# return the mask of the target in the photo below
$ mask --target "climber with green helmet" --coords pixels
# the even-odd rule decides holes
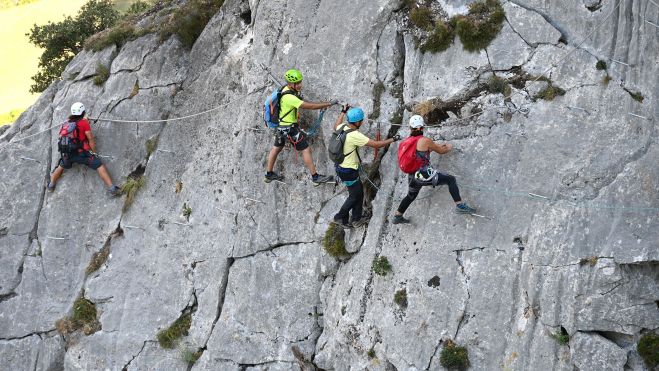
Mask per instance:
[[[362,126],[365,117],[364,112],[361,108],[344,105],[341,112],[334,125],[335,133],[339,130],[346,132],[343,144],[343,160],[339,163],[335,163],[335,169],[337,175],[348,189],[348,197],[343,204],[339,211],[333,218],[333,223],[345,228],[358,227],[367,223],[368,218],[362,214],[363,210],[363,201],[364,193],[362,184],[359,175],[359,169],[361,165],[361,159],[358,152],[358,147],[367,146],[373,148],[382,148],[401,138],[398,134],[391,138],[383,140],[372,140],[357,130]],[[348,124],[343,124],[343,118],[347,116]],[[349,212],[353,212],[351,221],[350,217]]]
[[[303,101],[300,93],[302,88],[302,73],[296,69],[290,69],[285,73],[285,77],[287,84],[282,90],[280,101],[279,118],[279,126],[276,130],[274,144],[268,155],[267,170],[264,181],[269,184],[272,181],[283,181],[284,177],[273,171],[277,157],[284,147],[287,140],[291,142],[294,148],[302,154],[303,161],[312,176],[312,181],[315,186],[325,183],[334,183],[334,177],[325,175],[318,174],[314,165],[311,150],[305,136],[304,132],[300,130],[298,122],[299,114],[299,109],[324,109],[338,103],[337,101],[319,103],[307,102]]]

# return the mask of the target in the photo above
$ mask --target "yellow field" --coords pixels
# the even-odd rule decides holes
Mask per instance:
[[[26,35],[34,24],[42,25],[48,22],[59,22],[67,15],[75,16],[81,7],[88,0],[36,0],[28,4],[0,9],[0,40],[1,50],[5,51],[0,59],[0,125],[14,121],[17,115],[24,111],[28,107],[38,98],[38,94],[30,94],[29,89],[32,82],[31,77],[38,71],[38,59],[41,54],[42,50],[31,44]],[[131,4],[133,0],[116,0],[117,9],[124,10]]]

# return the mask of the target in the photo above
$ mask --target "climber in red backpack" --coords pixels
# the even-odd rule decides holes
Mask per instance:
[[[449,191],[456,205],[455,212],[471,214],[477,210],[461,200],[455,176],[441,173],[432,168],[430,162],[430,151],[442,154],[450,152],[453,148],[451,144],[437,144],[429,138],[423,136],[424,120],[420,115],[413,115],[409,121],[411,132],[410,136],[399,145],[398,157],[401,170],[408,174],[408,180],[409,188],[407,196],[402,200],[392,220],[393,224],[407,223],[411,221],[402,216],[417,196],[423,186],[448,185]]]
[[[121,190],[118,186],[114,185],[106,168],[102,163],[96,153],[96,144],[95,139],[91,132],[91,128],[89,123],[85,116],[85,108],[82,103],[76,102],[71,107],[71,114],[61,128],[59,133],[58,148],[61,156],[57,168],[52,172],[50,181],[47,186],[48,191],[54,191],[58,180],[66,169],[70,169],[73,163],[83,164],[97,171],[102,180],[108,188],[108,192],[113,196],[117,196],[121,194]]]

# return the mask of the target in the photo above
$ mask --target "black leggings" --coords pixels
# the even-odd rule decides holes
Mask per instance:
[[[359,171],[351,169],[337,169],[337,174],[342,181],[356,181],[349,186],[347,186],[349,195],[348,196],[338,213],[334,217],[335,220],[339,220],[346,224],[349,222],[349,213],[352,209],[352,221],[358,220],[362,217],[364,193],[362,184],[359,178]]]
[[[455,202],[460,202],[461,199],[455,176],[444,174],[436,172],[434,176],[427,180],[420,180],[415,177],[415,174],[409,174],[408,181],[409,186],[407,195],[401,202],[397,210],[400,214],[404,214],[407,209],[417,196],[423,186],[427,186],[448,185],[449,191],[452,197]]]

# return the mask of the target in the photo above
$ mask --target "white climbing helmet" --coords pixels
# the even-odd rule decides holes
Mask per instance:
[[[80,102],[75,102],[71,107],[71,114],[77,116],[81,115],[85,112],[85,108],[84,104]]]
[[[413,129],[416,129],[420,128],[424,126],[424,119],[419,115],[414,115],[410,118],[409,122],[409,126]]]

